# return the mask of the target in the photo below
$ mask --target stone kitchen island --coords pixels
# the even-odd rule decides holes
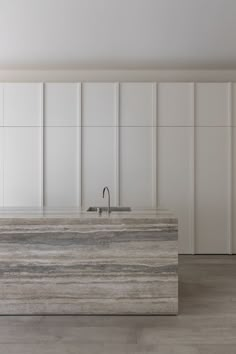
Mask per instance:
[[[104,213],[100,216],[95,213],[77,212],[68,214],[64,213],[19,213],[1,212],[0,227],[0,314],[178,314],[178,252],[177,248],[178,234],[177,219],[167,212],[162,210],[146,210],[148,211],[114,212],[109,215]]]

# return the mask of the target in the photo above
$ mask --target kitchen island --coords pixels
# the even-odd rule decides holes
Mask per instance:
[[[100,216],[95,213],[78,212],[70,213],[56,213],[45,212],[25,213],[1,212],[0,225],[0,314],[178,314],[178,252],[177,248],[178,234],[177,219],[167,211],[159,210],[145,210],[147,211],[115,212],[109,215],[104,213]]]

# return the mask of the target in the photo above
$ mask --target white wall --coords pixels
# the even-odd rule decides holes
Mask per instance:
[[[234,183],[236,172],[235,155],[236,89],[235,84],[225,83],[149,82],[91,83],[41,83],[21,84],[9,83],[0,85],[0,205],[7,207],[86,207],[92,204],[104,204],[101,194],[103,186],[108,185],[112,192],[112,203],[116,205],[126,205],[134,208],[165,207],[173,211],[179,217],[179,253],[229,253],[236,252],[235,222],[233,216],[236,201]]]
[[[9,0],[1,1],[0,21],[1,25],[0,55],[0,65],[1,69],[14,68],[34,68],[38,69],[47,68],[102,68],[214,68],[235,68],[236,49],[235,44],[236,21],[235,20],[236,4],[234,0],[102,0]]]

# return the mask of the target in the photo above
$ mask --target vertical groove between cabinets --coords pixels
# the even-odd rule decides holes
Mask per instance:
[[[40,207],[43,208],[44,206],[44,83],[41,83],[40,86]]]
[[[114,87],[115,93],[114,91],[115,96],[114,100],[115,104],[114,105],[114,122],[115,128],[114,126],[115,132],[115,183],[115,203],[118,207],[120,204],[120,97],[120,87],[119,83],[115,83],[115,89]]]
[[[81,83],[77,83],[77,132],[77,161],[77,207],[81,209],[82,209],[82,158],[82,85]]]
[[[232,128],[233,123],[232,114],[233,114],[232,103],[232,83],[228,83],[228,235],[227,250],[229,254],[233,254],[232,246],[233,248],[233,197],[232,197],[234,185],[233,187],[233,126]]]
[[[190,238],[190,250],[191,254],[195,254],[196,250],[196,215],[195,211],[196,199],[196,129],[195,125],[196,111],[196,88],[195,83],[191,83],[191,95],[192,115],[191,120],[190,149],[190,179],[189,198],[190,220],[190,228],[189,232]]]
[[[157,207],[157,83],[153,83],[152,92],[152,120],[152,207],[155,208]]]

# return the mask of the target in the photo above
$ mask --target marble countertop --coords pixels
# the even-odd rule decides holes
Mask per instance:
[[[133,210],[129,212],[113,212],[109,215],[104,212],[100,216],[95,212],[87,212],[76,209],[70,210],[34,209],[6,209],[0,208],[0,225],[63,225],[85,226],[88,225],[91,227],[99,225],[102,227],[112,225],[116,225],[120,227],[126,227],[130,228],[137,227],[142,227],[155,225],[166,227],[177,228],[178,221],[175,216],[166,210],[162,209]]]

